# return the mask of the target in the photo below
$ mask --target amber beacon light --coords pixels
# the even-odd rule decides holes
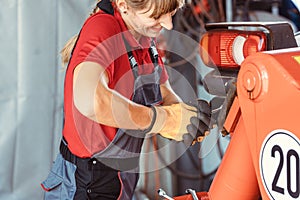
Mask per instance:
[[[285,48],[291,45],[289,39],[293,39],[293,31],[288,23],[245,23],[233,22],[231,23],[215,23],[207,24],[206,27],[207,32],[202,35],[199,45],[199,53],[205,65],[210,66],[216,66],[222,68],[238,68],[244,60],[247,57],[257,52]]]
[[[246,57],[256,52],[260,51],[264,51],[266,48],[266,36],[263,32],[255,31],[247,31],[225,30],[214,30],[204,34],[201,41],[200,45],[202,48],[201,52],[201,56],[204,62],[207,66],[214,64],[220,67],[238,67],[245,58]]]

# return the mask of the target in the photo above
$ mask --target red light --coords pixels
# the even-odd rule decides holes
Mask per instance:
[[[239,67],[242,61],[248,56],[256,52],[265,50],[266,46],[266,36],[263,32],[259,31],[251,31],[229,30],[213,30],[206,33],[202,37],[200,43],[200,54],[203,61],[207,66],[214,66],[230,68],[235,68]]]

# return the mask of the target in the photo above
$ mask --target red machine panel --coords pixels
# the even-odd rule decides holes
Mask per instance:
[[[234,200],[242,199],[245,200],[260,199],[289,200],[299,199],[300,187],[300,128],[299,124],[300,104],[300,48],[293,48],[289,49],[270,51],[256,54],[248,57],[242,64],[238,77],[237,86],[237,96],[233,104],[233,109],[230,111],[225,123],[225,128],[231,133],[232,139],[209,191],[210,199],[217,200],[224,198]],[[240,111],[235,108],[240,106]],[[239,116],[237,121],[236,116]]]

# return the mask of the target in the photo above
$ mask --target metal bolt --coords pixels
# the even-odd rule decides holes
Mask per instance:
[[[184,192],[189,193],[192,195],[193,199],[194,200],[199,200],[197,196],[196,191],[192,189],[186,189],[186,191]]]
[[[174,200],[174,199],[167,195],[165,191],[164,190],[160,188],[157,192],[158,192],[158,195],[165,198],[169,200]]]

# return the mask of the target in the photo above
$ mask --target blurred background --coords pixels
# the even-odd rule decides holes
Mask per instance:
[[[60,142],[63,117],[63,86],[65,68],[61,65],[59,52],[68,39],[78,33],[84,21],[95,6],[96,0],[50,0],[0,0],[0,65],[1,69],[0,78],[0,161],[0,199],[21,200],[36,200],[43,199],[43,191],[39,185],[47,176],[52,163],[58,152],[58,146]],[[209,22],[254,21],[289,21],[295,33],[300,29],[299,1],[285,0],[187,0],[185,7],[174,16],[174,31],[163,31],[158,40],[170,77],[170,81],[174,89],[184,101],[189,101],[195,98],[201,98],[209,101],[213,97],[203,86],[203,78],[211,69],[204,65],[199,56],[199,41],[205,30],[205,24]],[[135,199],[160,199],[157,194],[157,189],[162,188],[171,196],[184,195],[185,189],[190,188],[200,191],[207,191],[229,142],[231,138],[222,136],[214,129],[205,140],[186,149],[184,145],[180,145],[161,151],[157,151],[165,145],[164,139],[158,137],[145,141],[143,151],[150,151],[155,153],[142,157],[141,162],[142,172],[136,192]]]

